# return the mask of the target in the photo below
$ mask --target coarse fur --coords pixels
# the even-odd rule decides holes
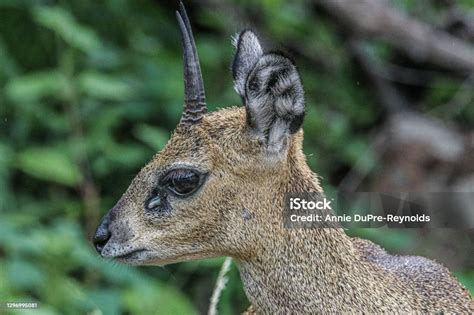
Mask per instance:
[[[250,311],[265,314],[420,312],[439,312],[470,313],[474,311],[471,298],[467,290],[441,265],[422,257],[392,256],[370,241],[349,237],[340,228],[287,229],[283,224],[284,195],[288,192],[315,192],[324,197],[317,175],[310,170],[302,150],[304,104],[303,89],[295,66],[288,58],[275,53],[265,53],[254,33],[245,30],[236,39],[237,50],[233,65],[234,85],[246,106],[228,108],[203,115],[196,124],[180,124],[165,147],[140,171],[122,197],[104,218],[97,233],[106,231],[110,235],[99,249],[102,256],[111,257],[125,263],[137,265],[162,265],[189,260],[229,255],[236,261],[247,295],[252,304]],[[198,190],[185,198],[166,193],[159,208],[147,209],[147,201],[156,194],[157,186],[168,171],[179,168],[191,169],[207,175]]]

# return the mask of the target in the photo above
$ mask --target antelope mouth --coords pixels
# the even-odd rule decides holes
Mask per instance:
[[[128,260],[137,260],[141,258],[144,258],[144,254],[149,251],[145,249],[137,249],[124,254],[111,257],[112,258],[125,261]]]

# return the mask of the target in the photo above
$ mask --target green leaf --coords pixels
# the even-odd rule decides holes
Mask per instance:
[[[189,300],[181,292],[170,286],[155,282],[144,281],[142,282],[136,283],[134,287],[129,289],[124,292],[123,301],[127,309],[133,314],[188,314],[190,315],[198,313]]]
[[[22,76],[16,77],[9,81],[5,88],[5,95],[11,100],[20,103],[30,101],[35,101],[48,96],[55,96],[62,93],[66,88],[66,82],[63,76],[59,72],[52,70],[54,71],[35,72]]]
[[[87,293],[88,300],[95,304],[98,310],[100,310],[104,314],[120,314],[120,294],[118,290],[108,289],[102,289],[98,290],[92,290]]]
[[[101,42],[93,30],[87,27],[78,24],[72,15],[64,9],[60,7],[50,6],[38,6],[33,9],[32,12],[33,17],[37,23],[53,31],[65,41],[69,45],[85,52],[91,52],[101,48]]]
[[[30,289],[41,285],[45,280],[43,275],[39,268],[35,265],[29,262],[22,260],[15,259],[13,260],[7,261],[7,267],[6,265],[7,274],[10,283],[18,289]]]
[[[154,127],[142,124],[137,127],[134,131],[135,136],[143,142],[148,145],[153,149],[157,151],[161,150],[167,142],[169,137],[169,133],[161,128]]]
[[[31,148],[33,149],[28,149],[18,154],[16,164],[17,168],[30,175],[43,180],[54,182],[68,186],[75,186],[81,179],[80,173],[77,167],[68,156],[67,154],[59,149],[47,148]]]
[[[78,77],[80,90],[85,94],[97,98],[107,100],[117,100],[115,101],[125,100],[129,99],[133,94],[131,87],[124,82],[113,77],[109,75],[104,74],[97,72],[84,72]]]
[[[18,66],[15,60],[11,54],[8,50],[6,45],[3,39],[1,37],[0,39],[0,63],[2,66],[0,70],[0,79],[4,76],[8,78],[13,76],[18,70]]]

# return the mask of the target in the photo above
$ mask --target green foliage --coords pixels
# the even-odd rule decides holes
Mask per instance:
[[[81,180],[81,176],[78,168],[62,150],[54,148],[31,148],[19,153],[16,157],[17,161],[17,167],[24,172],[41,180],[54,182],[68,186],[76,186]]]
[[[17,224],[15,218],[5,216],[10,224],[4,225],[0,235],[0,244],[10,259],[1,263],[0,283],[8,283],[8,286],[0,287],[0,295],[15,300],[29,300],[33,297],[43,302],[42,308],[48,307],[60,314],[70,314],[83,313],[99,310],[104,314],[119,314],[122,309],[135,314],[195,314],[196,311],[187,297],[177,290],[164,283],[148,278],[140,270],[115,265],[108,261],[97,258],[93,249],[83,240],[84,236],[78,224],[67,220],[56,220],[49,226],[41,227],[32,222],[28,224]]]
[[[183,92],[181,51],[178,28],[174,18],[175,3],[124,0],[116,1],[0,1],[0,165],[0,301],[39,301],[41,306],[34,314],[193,314],[206,312],[222,259],[192,262],[161,268],[125,267],[97,257],[90,243],[92,233],[101,216],[116,202],[134,175],[154,153],[163,148],[181,113]],[[190,11],[202,65],[210,110],[241,103],[233,89],[229,69],[232,52],[229,37],[259,13],[254,25],[264,37],[297,52],[296,57],[306,91],[305,151],[310,164],[324,179],[324,184],[336,184],[343,170],[348,170],[357,162],[356,172],[371,172],[376,166],[367,131],[377,127],[383,117],[383,111],[372,95],[370,86],[360,80],[345,46],[344,40],[331,20],[314,11],[311,2],[261,1],[228,1],[229,7],[238,6],[243,14],[238,18],[224,14],[212,7],[194,3]],[[244,311],[248,304],[234,265],[229,274],[230,280],[219,305],[222,314],[235,314]],[[351,233],[374,239],[396,252],[406,250],[417,236],[413,233],[356,230]],[[459,81],[440,79],[423,99],[426,110],[434,109],[440,116],[444,114],[442,105],[456,93]],[[472,105],[449,111],[451,118],[470,123],[474,120]],[[387,60],[395,55],[392,49],[382,43],[371,43],[374,56]],[[472,272],[460,269],[458,273],[460,279],[472,289]],[[414,1],[404,1],[398,6],[411,11],[414,7]]]
[[[33,17],[38,24],[51,30],[67,43],[67,44],[84,52],[90,52],[101,48],[101,44],[96,34],[88,27],[78,24],[73,16],[65,9],[61,7],[47,6],[39,6],[33,8],[32,13]]]
[[[5,96],[12,101],[20,103],[34,102],[48,96],[52,97],[56,95],[60,95],[66,88],[64,80],[65,78],[59,73],[55,71],[46,71],[42,72],[38,72],[16,77],[9,81],[5,88]]]

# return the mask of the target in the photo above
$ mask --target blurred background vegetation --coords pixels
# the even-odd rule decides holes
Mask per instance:
[[[176,1],[126,0],[0,1],[0,301],[38,301],[41,308],[30,312],[36,314],[188,314],[206,313],[222,258],[163,267],[126,267],[99,258],[89,242],[101,217],[119,198],[137,172],[166,142],[180,117],[183,95],[181,42],[174,12],[178,6]],[[423,118],[435,120],[452,129],[462,144],[474,143],[474,94],[472,74],[414,58],[386,40],[367,35],[362,39],[317,1],[207,1],[185,2],[192,22],[202,65],[210,110],[242,103],[233,89],[229,70],[233,52],[229,37],[245,27],[254,27],[271,48],[282,49],[294,57],[301,73],[306,92],[305,150],[310,166],[320,174],[325,188],[330,192],[343,185],[352,189],[377,189],[378,177],[394,164],[386,161],[375,140],[402,105]],[[446,264],[470,290],[474,290],[473,231],[443,231],[376,229],[357,229],[348,233],[369,238],[396,253],[425,255]],[[472,47],[474,1],[429,1],[404,0],[391,2],[393,9],[458,38]],[[220,314],[237,314],[249,306],[234,265],[229,274],[230,279],[219,304]],[[462,151],[461,158],[447,164],[473,175],[472,164],[466,172],[469,148]],[[443,160],[430,161],[417,178],[423,182],[424,174],[447,168]],[[452,12],[462,12],[462,24],[449,21]]]

